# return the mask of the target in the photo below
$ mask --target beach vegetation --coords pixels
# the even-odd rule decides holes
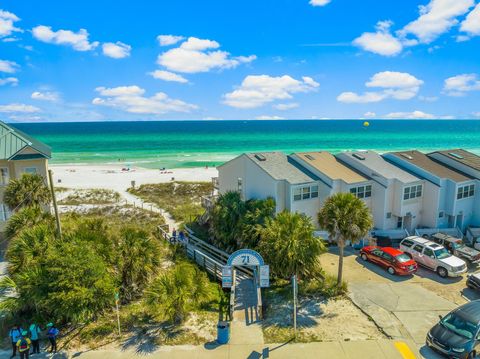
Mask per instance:
[[[61,205],[71,205],[94,204],[98,205],[107,204],[112,204],[116,203],[120,201],[121,197],[120,193],[113,190],[107,189],[96,188],[92,189],[78,189],[69,194],[58,202]]]
[[[128,189],[128,192],[140,198],[145,202],[154,204],[168,212],[172,216],[175,221],[185,223],[194,220],[197,216],[202,215],[204,211],[201,205],[201,198],[205,196],[211,196],[213,189],[213,184],[210,182],[195,182],[173,181],[167,183],[149,184],[145,184],[138,187]]]
[[[8,240],[16,236],[22,231],[29,228],[41,223],[49,223],[52,227],[54,224],[54,217],[43,209],[38,206],[34,205],[33,206],[27,207],[22,208],[14,213],[9,219],[5,228],[4,234]]]
[[[347,241],[354,243],[367,236],[369,231],[373,228],[373,219],[370,211],[364,202],[351,193],[337,193],[328,198],[318,214],[318,221],[321,227],[329,232],[330,236],[338,246],[339,250],[339,262],[337,280],[337,285],[342,287],[343,277],[343,271],[344,249]]]
[[[50,203],[51,197],[50,191],[47,184],[47,180],[42,176],[38,174],[29,174],[25,173],[19,178],[10,180],[7,186],[6,186],[3,198],[4,203],[12,210],[17,210],[21,208],[35,206],[41,207]]]
[[[260,229],[260,233],[261,239],[257,248],[271,268],[273,275],[279,278],[288,279],[293,275],[297,275],[301,278],[316,278],[321,274],[321,270],[318,260],[318,256],[322,253],[326,251],[326,247],[322,239],[314,236],[314,227],[310,218],[303,214],[282,211],[273,218],[267,218],[264,227]]]

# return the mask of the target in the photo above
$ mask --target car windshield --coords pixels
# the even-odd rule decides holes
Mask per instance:
[[[472,323],[465,320],[454,313],[450,313],[440,321],[442,325],[456,334],[464,337],[468,339],[472,339],[476,332],[476,325]]]
[[[434,250],[434,251],[436,258],[440,259],[444,259],[449,257],[452,255],[444,248],[439,248],[441,249]]]
[[[395,257],[396,259],[399,263],[403,263],[407,262],[411,260],[409,256],[403,253],[403,254],[398,255]]]

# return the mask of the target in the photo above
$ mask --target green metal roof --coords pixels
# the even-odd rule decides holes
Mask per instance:
[[[29,147],[37,151],[46,158],[51,158],[51,148],[43,143],[35,139],[15,128],[0,121],[0,160],[10,160],[18,153],[25,148]]]

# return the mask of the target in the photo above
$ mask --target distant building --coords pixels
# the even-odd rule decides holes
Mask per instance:
[[[372,151],[363,151],[359,152],[346,152],[338,154],[337,158],[355,168],[373,181],[373,185],[372,190],[375,195],[372,199],[372,212],[376,229],[387,230],[404,228],[409,231],[422,224],[421,212],[423,205],[423,199],[424,181],[413,175],[390,163],[377,153]]]
[[[315,223],[320,204],[319,199],[319,181],[311,175],[302,170],[285,154],[278,152],[267,152],[265,153],[257,153],[243,154],[218,167],[218,188],[220,195],[230,191],[239,191],[244,200],[273,198],[276,203],[276,213],[280,212],[286,209],[293,212],[303,213],[311,217]]]
[[[458,227],[463,231],[465,228],[474,223],[480,223],[480,196],[474,191],[479,182],[472,176],[440,162],[430,155],[424,154],[418,151],[405,151],[385,154],[384,157],[401,167],[413,173],[426,181],[424,196],[423,216],[424,222],[427,226],[437,228],[453,228]]]
[[[51,150],[48,146],[17,129],[0,121],[0,232],[2,232],[8,219],[11,214],[11,210],[3,202],[3,196],[5,188],[11,179],[15,179],[21,177],[23,173],[37,173],[47,178],[48,161],[51,157]]]

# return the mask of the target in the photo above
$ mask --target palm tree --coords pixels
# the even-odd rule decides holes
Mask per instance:
[[[5,190],[4,197],[4,203],[8,205],[13,210],[24,207],[45,205],[49,203],[51,199],[51,194],[47,185],[45,178],[38,174],[24,174],[18,179],[14,179],[10,181]]]
[[[275,213],[275,201],[273,198],[261,199],[263,200],[253,199],[246,201],[246,212],[242,220],[241,236],[239,239],[238,248],[257,248],[259,241],[260,241],[261,231],[264,227],[267,219],[273,217]]]
[[[147,305],[151,308],[157,311],[161,311],[171,323],[180,323],[184,321],[189,311],[198,308],[198,306],[209,301],[213,297],[212,292],[212,287],[208,279],[207,275],[195,266],[187,262],[178,264],[167,272],[157,277],[145,292],[145,300]]]
[[[229,250],[233,250],[237,248],[237,242],[241,235],[241,223],[246,211],[245,201],[242,201],[240,193],[235,191],[231,191],[220,195],[212,211],[211,218],[211,225],[210,230],[218,245],[224,249]]]
[[[292,274],[303,276],[316,275],[318,267],[318,256],[326,250],[325,246],[322,240],[314,236],[314,227],[310,218],[303,214],[293,213],[287,211],[283,211],[274,218],[267,218],[265,226],[261,231],[261,238],[258,249],[272,268],[272,272],[278,277],[288,279]]]
[[[337,193],[328,198],[318,215],[318,221],[321,227],[329,232],[331,238],[333,238],[338,245],[339,249],[339,265],[338,270],[337,285],[340,286],[342,282],[343,270],[344,249],[346,241],[356,242],[367,235],[369,231],[373,226],[373,220],[370,211],[363,201],[359,199],[351,193]]]
[[[32,206],[30,207],[25,207],[13,214],[9,219],[6,226],[5,231],[6,238],[11,239],[18,235],[22,231],[25,229],[31,228],[38,224],[42,223],[46,223],[52,226],[54,225],[54,217],[49,213],[44,211],[38,206]]]

